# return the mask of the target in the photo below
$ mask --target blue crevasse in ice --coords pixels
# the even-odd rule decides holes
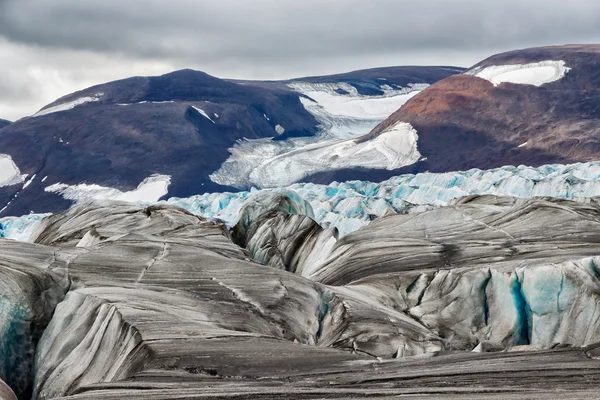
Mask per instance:
[[[19,217],[5,217],[0,219],[0,238],[2,237],[22,241],[26,241],[36,228],[39,222],[46,216],[50,215],[52,214],[31,214]]]
[[[563,165],[547,165],[535,168],[524,166],[509,166],[488,170],[473,169],[461,172],[408,174],[395,177],[380,183],[358,181],[336,182],[326,185],[307,183],[294,184],[284,189],[293,191],[309,202],[313,209],[316,221],[325,227],[337,227],[341,236],[348,234],[389,211],[400,213],[418,212],[446,205],[455,198],[476,194],[491,194],[527,198],[539,196],[548,196],[562,198],[589,197],[600,195],[600,162]],[[231,227],[238,221],[240,209],[251,194],[260,192],[282,190],[280,189],[266,189],[261,191],[255,190],[249,192],[204,194],[183,199],[171,198],[165,202],[182,207],[193,213],[207,217],[221,219]]]

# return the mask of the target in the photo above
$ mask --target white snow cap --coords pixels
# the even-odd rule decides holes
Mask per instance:
[[[0,154],[0,187],[9,186],[23,182],[27,175],[21,175],[20,170],[14,162],[11,156],[6,154]]]
[[[168,188],[172,178],[168,175],[152,175],[139,184],[137,189],[127,192],[123,192],[117,189],[102,186],[94,184],[88,184],[70,185],[59,183],[46,187],[44,191],[60,194],[66,199],[70,200],[79,201],[106,199],[118,200],[130,202],[157,202],[160,198],[168,193]]]
[[[502,83],[506,83],[521,84],[539,86],[556,81],[564,77],[566,73],[572,70],[561,60],[556,61],[548,60],[535,63],[526,64],[502,65],[483,67],[479,67],[466,71],[464,74],[478,77],[490,81],[496,86]]]

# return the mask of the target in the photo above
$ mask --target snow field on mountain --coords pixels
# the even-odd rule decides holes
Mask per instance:
[[[52,192],[61,195],[66,199],[79,202],[84,201],[103,199],[108,199],[125,201],[130,202],[157,202],[160,198],[168,193],[168,187],[170,183],[170,176],[166,175],[153,175],[139,184],[137,188],[131,191],[123,192],[117,189],[102,186],[94,184],[88,184],[70,185],[59,183],[51,185],[45,188],[45,192]]]
[[[570,70],[562,60],[558,61],[549,60],[540,62],[527,64],[503,65],[484,67],[479,67],[465,72],[465,74],[475,76],[490,81],[496,86],[502,83],[524,84],[538,86],[556,81],[563,78]]]
[[[19,169],[12,159],[11,155],[0,154],[0,187],[13,185],[21,182],[25,179],[21,174]]]
[[[67,111],[72,109],[80,105],[90,102],[95,102],[100,100],[104,93],[97,93],[93,98],[88,96],[79,98],[73,101],[65,103],[50,107],[40,111],[33,115],[33,117],[36,117],[53,113],[63,111]]]

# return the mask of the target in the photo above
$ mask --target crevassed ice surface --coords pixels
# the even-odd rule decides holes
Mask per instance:
[[[395,177],[380,183],[353,181],[323,185],[308,183],[295,184],[284,188],[296,192],[312,206],[316,221],[325,227],[337,228],[341,236],[348,234],[387,212],[402,213],[412,213],[446,205],[455,198],[476,194],[488,194],[512,196],[524,198],[543,196],[563,198],[591,197],[600,195],[600,162],[564,165],[547,165],[535,168],[523,166],[509,166],[488,170],[473,169],[461,172],[408,174]],[[254,193],[281,189],[266,189],[261,191],[254,190],[234,193],[208,193],[187,198],[170,198],[166,203],[179,206],[195,214],[223,221],[231,227],[237,222],[241,208],[249,197]],[[28,222],[3,218],[0,222],[0,233],[9,238],[24,237],[21,225]]]
[[[28,239],[35,230],[42,219],[52,214],[31,214],[19,217],[5,217],[0,219],[0,239],[2,237],[20,241],[27,241]]]
[[[408,174],[395,177],[380,183],[353,181],[323,185],[304,183],[291,185],[286,188],[295,191],[310,203],[314,210],[315,220],[325,227],[337,227],[341,235],[345,235],[368,223],[373,219],[388,212],[402,213],[423,211],[427,209],[447,205],[451,199],[474,194],[488,194],[512,196],[526,198],[540,196],[548,196],[562,198],[590,197],[600,195],[600,162],[565,165],[547,165],[536,168],[524,166],[515,167],[511,166],[488,170],[472,169],[464,172]],[[222,220],[231,226],[236,223],[239,211],[248,197],[257,189],[250,192],[204,194],[183,199],[171,198],[167,202],[184,208],[193,213]]]
[[[465,74],[475,76],[490,81],[496,86],[504,82],[518,84],[525,84],[539,86],[548,83],[556,81],[564,77],[570,70],[562,60],[555,61],[551,60],[541,61],[541,62],[525,64],[505,65],[482,67],[475,68],[465,72]]]
[[[274,141],[270,138],[240,141],[229,149],[231,155],[210,177],[214,182],[243,189],[249,187],[270,188],[288,185],[313,173],[352,166],[359,167],[368,159],[371,167],[386,168],[388,159],[385,155],[388,151],[389,143],[380,143],[381,156],[374,157],[338,157],[333,160],[320,160],[328,153],[354,153],[364,150],[352,140],[367,133],[420,91],[427,87],[427,84],[410,84],[406,87],[392,87],[386,84],[379,86],[384,94],[379,96],[367,96],[359,94],[356,88],[347,83],[318,83],[296,82],[288,86],[302,94],[300,101],[319,123],[319,131],[314,137],[303,137]],[[411,129],[403,129],[394,144],[393,149],[400,159],[407,160],[414,156],[413,147],[416,151],[416,136]],[[276,125],[281,127],[273,136],[284,133],[286,126]],[[269,121],[271,116],[265,115]]]

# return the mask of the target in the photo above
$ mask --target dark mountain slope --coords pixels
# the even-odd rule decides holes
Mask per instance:
[[[25,188],[20,184],[0,188],[0,209],[9,204],[0,215],[19,215],[34,212],[54,212],[65,209],[71,202],[54,193],[45,192],[46,187],[59,183],[70,185],[92,184],[128,191],[135,189],[144,179],[154,174],[170,175],[171,179],[168,196],[184,197],[200,193],[235,189],[215,183],[209,177],[230,155],[229,149],[239,140],[276,138],[279,134],[277,126],[285,126],[285,137],[311,137],[319,131],[319,123],[300,101],[304,95],[288,87],[286,82],[260,82],[253,84],[220,79],[199,71],[182,70],[156,77],[135,77],[95,86],[63,97],[45,107],[32,117],[24,118],[4,128],[0,137],[0,153],[10,155],[22,173],[34,180]],[[392,67],[381,71],[351,73],[351,84],[358,84],[362,78],[364,87],[370,85],[379,77],[385,78],[390,85],[402,84],[406,81],[428,82],[447,76],[457,71],[448,68],[422,67],[422,78],[417,67],[398,67],[398,73]],[[342,74],[333,78],[310,78],[337,81],[346,79]]]

